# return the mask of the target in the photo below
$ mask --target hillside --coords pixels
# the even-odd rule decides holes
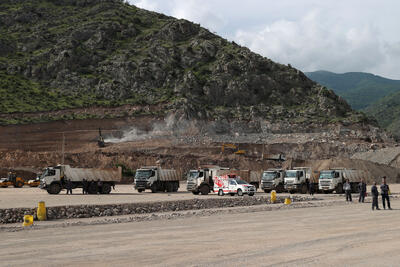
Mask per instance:
[[[366,108],[365,112],[375,117],[381,126],[385,128],[389,131],[397,136],[400,136],[400,92],[398,92],[390,95],[386,96],[375,103]]]
[[[0,117],[2,124],[39,122],[39,121],[112,117],[126,117],[144,115],[164,116],[172,113],[179,118],[207,120],[248,120],[259,119],[272,121],[331,123],[339,121],[356,122],[365,120],[364,116],[355,112],[331,91],[324,88],[309,79],[302,73],[294,68],[276,63],[232,42],[226,40],[193,23],[144,10],[117,0],[5,0],[0,3]],[[101,112],[91,113],[89,107],[104,107]],[[136,108],[121,108],[117,113],[115,108],[128,105]],[[109,108],[114,108],[112,113],[107,113]]]
[[[317,71],[315,72],[311,72],[305,73],[310,79],[315,81],[322,85],[327,87],[335,91],[335,93],[343,97],[354,109],[359,110],[366,108],[378,100],[395,92],[400,92],[400,80],[392,80],[368,73],[354,72],[339,74],[326,71]]]

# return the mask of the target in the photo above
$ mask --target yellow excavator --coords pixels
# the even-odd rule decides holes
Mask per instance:
[[[244,150],[240,150],[239,147],[234,144],[222,144],[221,148],[221,152],[224,153],[225,149],[225,148],[232,149],[234,154],[241,155],[245,154],[247,152]]]
[[[26,184],[24,180],[20,177],[17,177],[15,172],[9,172],[7,178],[1,178],[0,181],[0,187],[1,187],[5,188],[9,186],[13,186],[17,188],[21,188],[22,187]]]

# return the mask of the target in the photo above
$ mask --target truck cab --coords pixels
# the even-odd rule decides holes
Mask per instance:
[[[311,168],[305,167],[298,167],[300,168],[295,168],[291,170],[287,170],[286,173],[284,180],[284,186],[285,190],[291,193],[298,192],[302,193],[303,194],[307,193],[308,189],[307,184],[310,182]]]
[[[341,171],[331,170],[324,170],[320,172],[319,183],[319,190],[320,190],[326,193],[331,193],[335,191],[340,194],[343,193],[343,174]]]
[[[217,166],[213,166],[209,167],[200,168],[196,170],[190,170],[187,177],[187,190],[191,192],[196,195],[200,193],[203,195],[206,195],[213,190],[214,184],[213,177],[229,173],[231,169]]]
[[[274,190],[279,193],[283,192],[284,190],[284,185],[285,171],[281,169],[270,169],[266,171],[265,170],[262,174],[261,181],[261,187],[264,192],[268,193]]]

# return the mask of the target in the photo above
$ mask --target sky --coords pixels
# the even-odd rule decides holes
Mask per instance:
[[[339,73],[350,72],[370,72],[387,78],[400,79],[400,15],[400,1],[396,0],[245,0],[127,0],[132,4],[142,8],[189,20],[196,23],[229,40],[248,47],[253,51],[282,64],[289,64],[303,71],[326,70]]]

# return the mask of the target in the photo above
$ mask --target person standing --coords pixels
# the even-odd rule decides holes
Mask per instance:
[[[382,185],[380,186],[381,190],[381,192],[383,208],[386,209],[385,202],[386,199],[388,205],[388,209],[390,210],[392,209],[390,205],[389,195],[389,191],[390,191],[389,187],[386,182],[386,177],[385,175],[382,179]]]
[[[71,194],[72,196],[72,183],[70,179],[67,179],[66,185],[67,193],[67,194]]]
[[[82,182],[82,194],[87,194],[87,189],[88,183],[86,179],[83,179]]]
[[[312,197],[314,194],[314,188],[313,181],[311,181],[308,183],[309,189],[309,193]]]
[[[365,184],[364,179],[361,179],[361,180],[358,186],[359,191],[360,195],[359,196],[359,202],[365,203],[364,202],[364,201],[367,189],[366,186],[366,182]]]
[[[376,184],[376,183],[375,181],[372,187],[371,187],[372,203],[372,209],[373,211],[375,207],[377,209],[375,210],[380,210],[379,206],[378,205],[378,198],[379,194]]]
[[[346,178],[346,182],[343,187],[344,190],[346,195],[346,201],[351,202],[352,202],[351,189],[351,185],[348,178],[347,180]]]

